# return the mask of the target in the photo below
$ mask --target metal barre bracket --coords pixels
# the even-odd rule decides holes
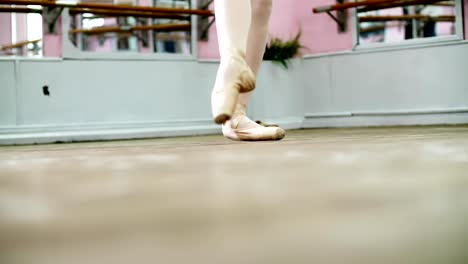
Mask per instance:
[[[347,24],[347,11],[345,10],[337,10],[336,12],[336,16],[335,16],[330,12],[332,11],[326,11],[327,14],[337,23],[338,27],[338,32],[341,33],[346,32]],[[339,4],[342,4],[346,1],[344,0],[337,0],[335,1]]]
[[[211,19],[207,16],[202,16],[204,17],[199,17],[197,21],[198,21],[197,29],[198,35],[198,40],[203,41],[208,41],[209,37],[208,32],[210,28],[214,23],[215,21],[215,17],[214,17],[210,20]],[[199,0],[198,3],[198,8],[204,10],[208,10],[209,6],[213,3],[214,0]]]
[[[45,21],[47,25],[47,33],[51,34],[55,34],[58,33],[57,26],[56,26],[58,18],[60,17],[63,10],[63,7],[48,7],[44,6],[43,9],[43,15],[45,19]]]

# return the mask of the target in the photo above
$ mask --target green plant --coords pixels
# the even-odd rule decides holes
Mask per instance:
[[[299,40],[301,36],[301,32],[299,32],[292,40],[284,41],[278,38],[272,38],[267,45],[264,55],[263,60],[270,60],[274,62],[280,64],[288,70],[288,64],[290,59],[298,55],[300,49],[305,48],[300,44]]]

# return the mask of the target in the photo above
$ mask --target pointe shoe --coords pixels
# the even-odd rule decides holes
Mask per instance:
[[[245,54],[239,50],[230,50],[225,57],[221,61],[218,71],[214,88],[213,89],[211,97],[212,109],[212,113],[215,123],[222,124],[231,118],[236,106],[239,93],[251,92],[255,87],[255,76],[251,69],[247,64],[245,60]]]
[[[246,106],[241,104],[237,104],[232,119],[224,123],[222,126],[223,135],[227,138],[238,141],[256,141],[275,140],[279,140],[285,137],[285,130],[277,126],[267,126],[261,125],[249,119],[245,114]]]

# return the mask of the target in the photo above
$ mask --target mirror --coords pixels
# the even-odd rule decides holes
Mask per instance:
[[[19,56],[34,57],[42,55],[43,23],[42,22],[42,8],[39,6],[28,5],[23,7],[17,6],[0,6],[0,56]]]
[[[417,1],[404,1],[367,6],[356,9],[358,25],[358,41],[359,45],[364,45],[372,43],[396,43],[411,39],[417,39],[456,35],[456,23],[456,0],[446,1],[439,1],[429,0],[423,1],[419,0]]]
[[[130,10],[89,10],[81,8],[71,8],[69,12],[71,16],[71,21],[69,38],[74,45],[82,51],[101,52],[127,52],[150,53],[191,54],[192,47],[191,16],[180,14],[168,14]],[[164,7],[172,8],[187,9],[191,9],[191,0],[150,0],[136,2],[132,0],[118,0],[113,3],[119,5]],[[99,0],[92,3],[103,3],[110,4],[107,0]]]

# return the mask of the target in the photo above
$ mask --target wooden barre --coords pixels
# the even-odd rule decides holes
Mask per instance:
[[[416,5],[430,5],[434,4],[438,2],[442,2],[444,0],[402,0],[391,3],[389,3],[377,5],[371,5],[361,8],[358,9],[358,12],[365,12],[384,9],[398,7]]]
[[[350,2],[326,6],[317,7],[313,9],[313,13],[320,13],[333,11],[344,10],[354,8],[363,7],[357,10],[361,12],[380,9],[409,5],[430,4],[441,2],[447,2],[443,0],[364,0],[366,1]]]
[[[180,20],[187,20],[191,17],[186,15],[181,15],[162,13],[149,12],[135,11],[111,10],[96,9],[82,8],[70,8],[69,13],[72,15],[88,13],[105,16],[120,17],[126,17],[130,16],[134,17],[155,18],[175,19]],[[18,7],[0,6],[0,13],[35,13],[42,14],[43,9],[24,7]]]
[[[148,30],[165,31],[188,31],[192,28],[190,24],[184,23],[186,24],[175,24],[153,25],[144,25],[128,27],[117,26],[107,27],[102,27],[91,29],[73,29],[69,30],[70,35],[71,34],[81,33],[86,34],[93,34],[116,33],[125,33],[135,31],[144,31]]]
[[[455,20],[455,16],[449,16],[451,15],[443,16],[439,16],[417,15],[400,15],[398,16],[369,16],[359,17],[359,22],[363,22],[394,21],[404,21],[416,19],[419,20],[435,21],[444,22],[454,22]]]
[[[399,0],[366,0],[368,1],[348,2],[340,4],[336,4],[327,6],[322,6],[314,8],[313,7],[313,12],[316,13],[320,13],[333,11],[349,9],[350,8],[354,8],[369,5],[386,3],[398,1]]]
[[[0,50],[6,50],[10,49],[19,48],[31,43],[34,44],[42,40],[43,39],[35,39],[37,40],[33,40],[23,41],[11,44],[2,45],[0,46]]]
[[[127,16],[146,18],[163,18],[168,19],[187,20],[191,17],[181,15],[162,13],[149,12],[135,11],[113,10],[98,9],[80,8],[71,8],[68,12],[72,15],[87,13],[90,13],[98,15],[114,17],[129,17]]]
[[[37,0],[0,0],[0,4],[19,5],[38,5],[50,7],[73,7],[93,9],[110,10],[134,11],[153,12],[161,13],[180,14],[196,15],[205,16],[214,16],[213,12],[208,10],[194,9],[173,8],[153,7],[140,6],[118,5],[107,4],[87,3],[78,3],[74,1],[57,1],[57,2]]]

